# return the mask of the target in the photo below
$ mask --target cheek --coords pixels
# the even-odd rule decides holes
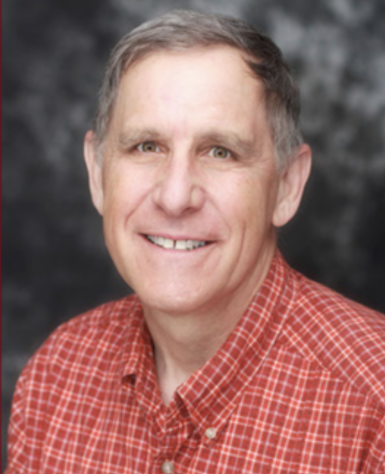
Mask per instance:
[[[266,180],[258,179],[252,176],[242,176],[237,179],[223,183],[220,189],[220,194],[226,196],[222,204],[226,212],[231,212],[234,217],[238,220],[248,221],[261,218],[268,211],[271,191],[270,190],[270,184],[266,184]]]
[[[125,216],[126,218],[130,216],[151,191],[150,180],[141,170],[131,166],[114,166],[106,174],[104,185],[104,217],[107,219],[114,219]]]

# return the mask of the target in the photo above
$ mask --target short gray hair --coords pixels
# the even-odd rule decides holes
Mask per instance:
[[[238,19],[219,15],[198,13],[193,11],[176,10],[139,26],[122,38],[112,51],[100,92],[94,127],[98,143],[102,144],[108,130],[118,89],[122,75],[135,63],[154,52],[163,51],[181,51],[195,48],[225,45],[235,48],[243,54],[248,65],[254,74],[264,84],[264,95],[267,117],[272,133],[278,167],[282,169],[294,157],[302,141],[299,123],[300,103],[299,91],[289,67],[284,60],[281,51],[269,37],[256,31],[252,26]]]

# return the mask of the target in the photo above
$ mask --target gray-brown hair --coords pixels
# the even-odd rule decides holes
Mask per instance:
[[[299,90],[285,61],[280,50],[270,38],[256,31],[253,27],[242,21],[234,18],[210,14],[204,14],[192,11],[175,10],[149,22],[144,23],[123,37],[112,51],[100,92],[94,127],[98,143],[102,144],[108,130],[118,89],[122,75],[135,63],[152,53],[164,50],[181,51],[199,47],[205,47],[225,45],[238,49],[244,56],[247,63],[256,77],[263,82],[267,117],[272,133],[278,167],[282,169],[295,154],[302,141],[299,124],[300,106]]]

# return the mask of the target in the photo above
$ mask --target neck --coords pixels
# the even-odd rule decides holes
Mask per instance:
[[[179,316],[155,313],[150,316],[145,311],[147,324],[153,339],[156,366],[159,385],[163,401],[168,404],[177,388],[187,380],[192,374],[203,366],[218,350],[231,332],[242,315],[224,320],[223,314],[215,316],[213,314],[201,313],[197,315],[192,314]]]
[[[190,376],[204,365],[219,349],[233,330],[251,302],[266,276],[270,266],[273,254],[266,258],[264,267],[257,281],[243,288],[227,298],[223,298],[211,307],[181,314],[169,313],[147,307],[143,304],[145,318],[154,343],[155,353],[155,360],[159,385],[162,398],[166,406],[170,402],[176,389],[187,380]]]
[[[175,340],[168,347],[166,352],[161,345],[158,345],[155,351],[156,362],[159,384],[162,397],[165,404],[169,403],[178,387],[184,383],[192,374],[198,370],[211,358],[227,337],[227,334],[222,334],[222,338],[216,334],[215,340],[202,340],[198,337],[193,338],[190,334],[186,339],[186,343]]]

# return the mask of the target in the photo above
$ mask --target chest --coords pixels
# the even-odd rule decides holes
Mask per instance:
[[[233,405],[231,399],[226,407],[225,398],[220,401],[221,409],[216,405],[203,407],[193,416],[183,406],[175,417],[168,420],[138,402],[133,391],[105,391],[101,400],[73,394],[71,402],[57,407],[48,423],[40,470],[40,474],[66,473],[71,474],[120,473],[177,474],[218,473],[222,474],[259,473],[274,474],[335,473],[358,472],[368,450],[374,414],[369,407],[365,407],[363,399],[327,374],[302,370],[276,373],[274,368],[264,368],[238,398],[237,403]]]

